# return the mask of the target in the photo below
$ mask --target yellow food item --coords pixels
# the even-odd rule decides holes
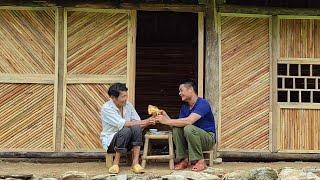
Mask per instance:
[[[159,108],[155,106],[151,105],[148,105],[148,114],[154,116],[161,114],[161,112]]]

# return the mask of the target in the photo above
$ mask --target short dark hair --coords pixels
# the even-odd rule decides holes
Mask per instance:
[[[111,85],[108,90],[108,94],[111,98],[111,96],[118,98],[120,94],[120,91],[127,91],[128,89],[124,83],[116,83],[112,85]]]
[[[197,94],[197,86],[196,82],[192,79],[186,79],[188,80],[181,81],[180,85],[182,85],[182,84],[187,86],[188,87],[192,87],[196,94]]]

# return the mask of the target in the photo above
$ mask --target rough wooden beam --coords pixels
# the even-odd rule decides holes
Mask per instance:
[[[63,86],[65,82],[64,75],[65,68],[64,65],[64,35],[64,12],[63,8],[57,8],[57,20],[56,27],[57,25],[56,50],[56,57],[58,60],[58,78],[56,83],[58,84],[57,93],[60,96],[57,96],[56,113],[56,118],[54,128],[55,126],[55,151],[61,151],[62,142],[61,138],[62,128],[63,107],[63,96],[60,95],[62,95],[64,90]]]
[[[280,138],[279,131],[278,131],[280,123],[279,124],[280,119],[278,119],[278,113],[279,109],[277,105],[277,63],[278,59],[280,56],[280,42],[279,44],[280,38],[280,34],[279,25],[280,27],[279,19],[277,16],[273,16],[272,19],[272,38],[271,42],[272,50],[272,55],[271,60],[272,66],[271,70],[272,70],[271,76],[272,86],[272,102],[272,124],[271,129],[272,127],[272,134],[271,132],[272,138],[272,145],[271,149],[273,153],[278,151],[278,143],[280,142]]]
[[[249,6],[231,5],[221,4],[223,5],[218,5],[218,12],[223,13],[232,13],[251,14],[256,14],[275,15],[292,15],[311,16],[319,16],[320,14],[320,9],[316,9],[296,8],[290,8],[270,7],[261,7]]]
[[[218,34],[216,30],[216,24],[217,26],[216,19],[217,13],[215,7],[215,0],[208,0],[205,13],[206,20],[205,18],[206,39],[205,64],[205,97],[213,108],[213,110],[215,113],[215,122],[217,127],[218,123],[219,113],[219,108],[220,110],[219,103],[220,96],[219,87],[219,70],[220,66],[219,59],[219,51]]]
[[[104,3],[94,4],[84,3],[86,4],[68,5],[66,6],[70,7],[89,8],[95,8],[110,9],[108,8],[117,9],[124,9],[133,10],[152,11],[165,11],[184,12],[193,12],[195,13],[200,12],[204,12],[205,6],[203,5],[197,5],[177,4],[162,4],[144,3],[138,4],[126,3],[122,3],[118,5],[108,3]]]
[[[269,161],[281,161],[285,160],[296,161],[315,161],[319,162],[320,160],[320,154],[315,153],[313,154],[293,153],[281,153],[261,152],[232,152],[220,151],[219,153],[223,160],[240,161],[261,161],[265,162]]]

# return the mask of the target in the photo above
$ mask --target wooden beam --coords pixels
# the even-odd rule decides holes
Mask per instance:
[[[219,45],[217,29],[216,24],[217,26],[217,13],[215,9],[215,0],[207,0],[207,6],[205,14],[206,41],[205,66],[205,97],[208,101],[212,107],[215,114],[215,118],[216,130],[218,125],[219,120],[218,120],[220,109],[219,102],[220,98],[219,85],[219,79],[220,75],[219,71],[220,67],[219,50]]]
[[[59,66],[60,64],[61,66],[59,67],[64,69],[62,70],[61,71],[61,77],[59,78],[62,78],[61,87],[62,94],[60,94],[62,103],[61,101],[60,103],[62,104],[61,109],[61,119],[62,123],[61,128],[61,138],[60,150],[63,151],[64,145],[64,139],[65,127],[65,123],[66,103],[67,85],[66,81],[67,73],[67,59],[68,57],[67,52],[67,48],[68,44],[67,43],[68,41],[67,36],[68,32],[67,25],[67,12],[66,8],[63,8],[63,48],[60,49],[63,50],[63,58],[61,54],[61,58]]]
[[[282,153],[262,152],[232,152],[220,151],[219,153],[221,158],[222,157],[225,161],[229,159],[233,161],[265,161],[281,161],[285,160],[302,161],[315,161],[319,162],[320,160],[320,155],[319,153],[313,154],[291,153]]]
[[[126,76],[124,75],[93,75],[85,74],[87,75],[81,74],[77,74],[73,75],[68,75],[66,79],[66,83],[69,84],[81,84],[88,83],[92,84],[95,83],[100,84],[98,83],[105,84],[109,84],[118,82],[125,83],[126,81]]]
[[[204,82],[203,84],[204,78],[204,13],[200,12],[198,14],[198,95],[199,97],[203,97],[203,90]]]
[[[277,152],[278,150],[278,144],[280,136],[279,135],[280,133],[278,129],[279,129],[279,123],[280,119],[278,119],[278,109],[279,111],[277,104],[277,63],[278,59],[280,56],[280,42],[279,19],[277,16],[273,16],[272,19],[272,33],[271,35],[272,37],[270,45],[272,46],[271,53],[271,82],[271,91],[272,89],[271,98],[271,119],[272,117],[271,126],[271,136],[272,144],[271,151],[273,152]]]
[[[54,84],[55,82],[55,76],[52,74],[0,74],[0,83],[25,83],[27,84],[31,83],[42,84]]]
[[[127,53],[127,83],[129,100],[134,106],[135,102],[135,91],[136,71],[136,42],[137,22],[137,12],[138,11],[134,10],[129,13],[128,24],[128,30]]]
[[[63,101],[64,87],[63,87],[65,82],[64,75],[65,68],[64,65],[64,16],[64,12],[63,8],[59,7],[61,8],[57,8],[56,17],[56,29],[57,33],[56,38],[56,57],[58,62],[57,69],[57,82],[58,86],[57,91],[58,96],[57,97],[57,104],[55,104],[56,108],[56,114],[54,127],[55,135],[55,151],[57,152],[61,151],[61,137],[62,127],[63,107]]]
[[[313,154],[291,153],[282,153],[260,152],[235,152],[219,151],[220,156],[225,160],[238,161],[262,161],[266,162],[275,161],[282,161],[286,160],[297,161],[313,161],[320,162],[320,154],[318,153]],[[77,162],[82,159],[88,159],[86,160],[95,159],[100,159],[105,160],[105,152],[85,152],[87,153],[79,152],[0,152],[1,159],[12,158],[16,159],[19,158],[38,158],[43,161],[54,161],[54,159],[60,158],[58,162],[64,161],[73,162]],[[32,159],[27,159],[28,161],[32,161]]]
[[[202,5],[198,5],[180,4],[166,4],[146,3],[135,4],[131,3],[123,3],[116,5],[117,4],[103,3],[99,3],[93,4],[86,3],[82,4],[72,5],[74,7],[89,8],[108,9],[125,9],[132,10],[151,11],[164,11],[183,12],[191,12],[195,13],[200,12],[204,12],[206,6]]]
[[[218,6],[218,12],[223,13],[233,13],[252,14],[256,14],[275,15],[287,15],[306,16],[319,16],[320,14],[320,9],[295,8],[290,8],[270,7],[263,7],[249,6],[231,5],[223,4]]]

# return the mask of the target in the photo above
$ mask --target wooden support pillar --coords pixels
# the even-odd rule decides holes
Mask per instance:
[[[277,105],[277,62],[280,55],[280,44],[279,40],[280,42],[279,36],[280,38],[279,32],[280,34],[279,25],[279,18],[276,16],[272,16],[272,41],[271,39],[272,53],[271,61],[272,67],[272,74],[271,72],[272,83],[272,128],[271,134],[272,138],[272,146],[271,151],[273,152],[277,152],[278,150],[278,142],[280,141],[279,130],[278,132],[279,127],[278,110],[279,112]]]
[[[215,114],[216,129],[217,129],[219,115],[220,105],[219,107],[220,102],[219,77],[220,77],[219,72],[220,67],[219,54],[219,48],[217,27],[217,14],[215,0],[207,0],[205,15],[205,25],[206,37],[205,42],[206,46],[205,57],[205,97],[209,102],[212,107]]]
[[[65,93],[64,92],[64,67],[65,69],[64,62],[64,9],[60,7],[56,9],[56,42],[55,55],[58,62],[57,71],[56,70],[57,76],[56,80],[57,86],[57,91],[56,93],[60,95],[58,97],[57,95],[57,103],[55,104],[56,108],[55,110],[56,116],[54,127],[55,135],[55,151],[57,152],[61,151],[62,143],[62,137],[61,135],[62,131],[63,109],[63,96],[60,96]]]

